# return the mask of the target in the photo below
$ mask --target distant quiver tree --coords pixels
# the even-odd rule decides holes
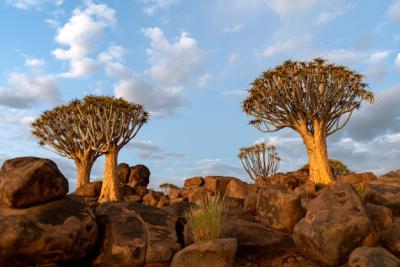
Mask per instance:
[[[79,119],[80,115],[70,102],[69,104],[57,106],[51,110],[45,111],[32,123],[32,134],[39,139],[39,144],[42,146],[46,146],[58,154],[71,159],[74,161],[77,171],[77,188],[78,188],[90,182],[90,173],[94,162],[102,153],[99,151],[93,150],[91,144],[81,138],[79,129],[86,126],[87,122],[85,118]]]
[[[255,181],[259,177],[265,179],[273,174],[277,171],[279,167],[280,159],[276,150],[275,146],[268,146],[264,143],[260,143],[250,147],[241,148],[238,156],[241,161],[244,168],[248,174],[251,179]]]
[[[118,189],[117,166],[118,154],[122,147],[131,141],[136,135],[141,128],[148,120],[149,115],[144,109],[142,105],[129,102],[121,98],[117,98],[109,96],[101,96],[89,95],[80,100],[74,100],[74,105],[79,115],[79,130],[81,141],[89,143],[92,149],[105,154],[105,165],[103,179],[103,183],[99,199],[99,202],[119,201],[121,197]]]
[[[293,61],[289,60],[271,70],[262,73],[251,85],[248,96],[243,103],[243,111],[253,117],[250,123],[262,132],[273,132],[288,127],[298,132],[302,138],[308,152],[310,172],[310,180],[317,183],[328,184],[332,182],[333,178],[328,162],[328,156],[326,138],[344,127],[349,120],[353,111],[359,109],[362,101],[373,102],[374,96],[372,92],[368,90],[368,86],[363,80],[363,76],[343,66],[329,64],[323,59],[317,58],[309,62]]]

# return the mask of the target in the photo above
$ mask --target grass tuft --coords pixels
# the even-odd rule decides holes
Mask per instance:
[[[221,235],[222,228],[225,221],[226,215],[226,208],[224,202],[224,200],[221,196],[217,195],[215,196],[208,196],[203,198],[196,202],[194,207],[193,207],[185,213],[185,217],[187,221],[186,227],[188,227],[187,236],[190,240],[194,242],[204,240],[211,240],[218,239]]]

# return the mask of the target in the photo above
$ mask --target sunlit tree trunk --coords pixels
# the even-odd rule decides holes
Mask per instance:
[[[87,184],[90,183],[90,175],[91,171],[94,161],[93,159],[85,159],[79,160],[81,159],[77,159],[75,160],[75,164],[77,171],[78,176],[77,179],[77,188],[78,188]]]
[[[118,201],[121,199],[118,188],[117,167],[118,149],[116,145],[111,145],[107,153],[105,153],[105,167],[104,171],[102,188],[98,202],[102,203],[107,202]]]
[[[333,176],[329,165],[327,149],[326,138],[326,127],[324,127],[323,123],[318,122],[314,122],[313,127],[314,131],[313,135],[308,133],[303,129],[301,133],[300,133],[306,146],[308,154],[309,160],[309,166],[310,180],[315,183],[324,184],[330,184],[333,180]]]

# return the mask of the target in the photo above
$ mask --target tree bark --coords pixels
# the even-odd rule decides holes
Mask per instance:
[[[121,199],[118,187],[117,170],[117,165],[118,149],[116,145],[111,145],[107,153],[105,153],[105,167],[104,171],[102,188],[98,202],[102,203],[107,202],[118,201]]]
[[[75,164],[77,171],[78,176],[77,179],[77,183],[76,188],[78,188],[89,183],[90,181],[90,175],[91,171],[94,161],[89,159],[77,159],[75,160]]]
[[[302,137],[307,149],[309,160],[309,172],[310,176],[309,179],[316,184],[330,184],[334,179],[329,165],[327,148],[326,139],[327,138],[325,126],[319,122],[314,122],[313,127],[314,132],[313,135],[303,131],[301,134]]]

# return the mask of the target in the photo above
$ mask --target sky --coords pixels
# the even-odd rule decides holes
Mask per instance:
[[[364,75],[370,89],[376,96],[375,104],[365,104],[354,114],[346,127],[327,139],[329,156],[340,160],[355,172],[371,171],[381,174],[400,167],[400,0],[332,0],[328,1],[308,0],[206,0],[202,1],[186,0],[82,0],[0,0],[0,113],[0,161],[19,156],[37,156],[53,159],[69,181],[71,190],[75,189],[76,175],[73,161],[59,156],[50,150],[39,146],[30,132],[30,123],[44,111],[88,94],[112,95],[142,104],[151,114],[151,118],[131,143],[125,146],[119,154],[119,161],[130,165],[145,164],[151,170],[150,187],[157,188],[163,181],[182,185],[184,178],[195,176],[220,175],[234,176],[249,181],[237,156],[240,148],[262,142],[275,145],[282,160],[279,171],[296,170],[307,162],[307,155],[300,136],[290,128],[273,133],[261,133],[247,123],[252,119],[242,112],[241,103],[246,97],[250,83],[264,71],[271,69],[289,59],[307,61],[319,56],[334,64],[343,64]],[[92,171],[92,179],[102,178],[104,158],[98,158]]]

